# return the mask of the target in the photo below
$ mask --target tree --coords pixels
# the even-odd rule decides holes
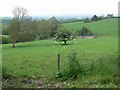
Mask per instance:
[[[26,38],[26,36],[29,36],[29,38],[31,38],[31,34],[30,36],[28,35],[30,32],[33,36],[34,33],[30,31],[34,30],[30,27],[32,27],[31,23],[32,25],[32,21],[31,17],[28,16],[28,12],[25,8],[17,7],[12,11],[12,12],[14,16],[9,26],[8,25],[8,29],[10,34],[10,39],[13,45],[12,47],[15,48],[15,43],[18,41],[22,41],[23,39],[23,42]]]
[[[23,26],[24,30],[23,29],[19,35],[19,39],[16,41],[21,42],[32,41],[36,39],[37,35],[36,36],[37,26],[37,22],[35,21],[33,21],[30,19],[25,22],[27,23],[24,23],[24,28]]]
[[[78,30],[78,35],[85,36],[89,36],[93,34],[91,30],[85,27],[83,27],[79,32]]]
[[[47,39],[51,37],[50,34],[51,29],[50,31],[51,28],[50,23],[48,20],[43,20],[38,22],[38,26],[37,35],[38,39]]]
[[[47,39],[53,37],[55,37],[55,35],[58,31],[58,29],[61,25],[61,23],[55,18],[57,17],[52,17],[48,20],[44,20],[38,21],[38,28],[37,33],[38,39]]]
[[[71,31],[66,28],[62,28],[60,29],[59,30],[59,31],[56,35],[55,40],[58,41],[63,41],[66,46],[67,42],[68,41],[73,39]]]
[[[10,35],[10,39],[13,45],[12,47],[15,48],[15,44],[19,37],[17,36],[19,36],[20,26],[19,27],[20,23],[18,20],[13,19],[10,24],[8,28]]]
[[[84,21],[84,23],[89,23],[90,22],[89,18],[85,18]]]
[[[94,15],[91,19],[91,21],[97,21],[98,20],[98,16],[96,15]]]
[[[51,25],[49,26],[51,26],[50,29],[50,36],[53,37],[54,37],[54,35],[58,32],[58,28],[62,25],[61,24],[57,19],[57,18],[53,16],[53,17],[50,18],[49,21]]]

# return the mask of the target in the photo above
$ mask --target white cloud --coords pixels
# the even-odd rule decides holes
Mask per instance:
[[[0,5],[0,16],[12,16],[12,11],[16,6],[20,6],[25,8],[29,11],[30,15],[52,15],[69,14],[105,14],[110,13],[117,14],[118,12],[118,1],[120,0],[1,0]]]

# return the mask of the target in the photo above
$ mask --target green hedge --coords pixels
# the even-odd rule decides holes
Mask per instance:
[[[9,36],[0,36],[1,39],[2,37],[2,44],[6,44],[10,43],[10,41]]]

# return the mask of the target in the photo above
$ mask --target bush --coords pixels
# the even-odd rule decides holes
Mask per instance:
[[[80,36],[89,36],[93,35],[92,31],[89,29],[85,27],[81,28],[83,29],[77,31],[77,35]]]
[[[2,35],[9,35],[8,30],[7,29],[3,29],[2,31]]]
[[[90,22],[89,18],[85,18],[83,21],[85,22],[83,23],[89,23]]]
[[[84,73],[83,66],[79,64],[79,58],[77,56],[77,51],[73,50],[72,49],[72,53],[68,56],[68,61],[67,66],[60,74],[59,72],[60,75],[58,76],[60,76],[64,79],[75,79],[79,76],[77,75],[84,75]]]
[[[118,76],[118,55],[116,52],[114,55],[114,53],[106,55],[101,55],[103,56],[98,57],[98,59],[92,61],[92,62],[85,64],[84,65],[81,61],[81,65],[80,62],[79,64],[80,58],[78,58],[78,52],[74,50],[72,50],[71,54],[69,54],[66,66],[61,72],[58,72],[56,77],[62,79],[60,80],[64,80],[73,79],[86,77],[91,76],[97,75],[96,74],[101,76],[101,80],[105,78],[102,77],[111,78],[111,81],[115,83],[119,83],[118,82],[116,79]],[[84,60],[85,59],[81,60],[84,61]]]
[[[2,44],[6,44],[10,43],[9,37],[7,36],[0,36],[1,39],[2,37]]]

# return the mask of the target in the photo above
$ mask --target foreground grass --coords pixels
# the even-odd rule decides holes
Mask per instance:
[[[117,52],[118,47],[117,45],[117,41],[116,37],[103,38],[103,37],[91,39],[77,39],[67,43],[70,45],[59,45],[62,43],[57,43],[52,40],[43,40],[31,42],[23,43],[18,43],[16,44],[16,48],[11,48],[11,45],[9,44],[3,45],[3,62],[2,60],[3,66],[3,76],[6,78],[15,77],[13,78],[29,78],[45,81],[45,83],[57,83],[60,81],[58,80],[54,80],[54,78],[51,82],[48,80],[50,80],[55,77],[57,70],[57,54],[60,53],[61,55],[61,69],[62,71],[65,67],[67,63],[67,57],[72,48],[73,49],[77,50],[79,53],[80,60],[78,61],[82,64],[91,65],[91,62],[99,62],[98,60],[99,57],[103,57],[108,55],[112,55],[112,54]],[[89,86],[89,84],[84,84],[86,80],[87,81],[92,82],[95,78],[97,83],[99,79],[99,78],[103,78],[108,77],[108,75],[111,73],[105,74],[107,73],[103,74],[106,76],[100,75],[100,73],[98,72],[106,72],[101,70],[105,70],[107,68],[104,68],[99,71],[95,74],[88,76],[89,79],[86,78],[82,79],[82,83],[80,78],[74,82],[76,82],[79,84],[74,84],[78,86],[74,86],[77,87],[96,87],[95,84],[96,83],[93,83]],[[74,81],[70,84],[72,85],[63,84],[62,87],[72,87]],[[110,84],[110,87],[117,87],[116,85],[114,86],[115,85],[111,86]],[[97,87],[103,87],[107,85],[105,85],[101,86],[101,85]],[[17,82],[19,87],[21,84]],[[79,81],[79,79],[81,83],[78,83]],[[36,86],[32,86],[30,87],[34,87]],[[35,87],[39,87],[39,84],[38,86]],[[23,87],[25,86],[23,85],[22,85]],[[20,81],[19,79],[17,80]]]

